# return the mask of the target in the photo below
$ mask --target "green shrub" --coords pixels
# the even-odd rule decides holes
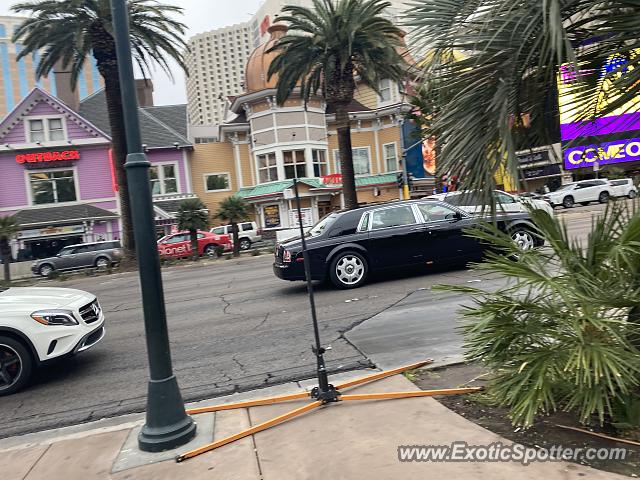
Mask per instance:
[[[473,267],[476,271],[498,274],[508,280],[507,285],[492,292],[466,286],[441,286],[441,288],[471,295],[474,304],[464,309],[465,322],[462,327],[467,360],[483,362],[492,372],[489,388],[494,399],[510,408],[513,424],[530,426],[537,414],[562,409],[576,412],[584,423],[595,413],[602,423],[607,415],[615,415],[613,405],[621,399],[628,398],[640,383],[640,314],[640,213],[625,206],[625,202],[613,202],[603,215],[594,221],[592,230],[584,244],[570,238],[563,221],[539,210],[531,213],[534,221],[549,246],[524,252],[519,251],[508,235],[489,224],[471,233],[495,247],[483,262]]]

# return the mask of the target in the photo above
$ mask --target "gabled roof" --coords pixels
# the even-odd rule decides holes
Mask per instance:
[[[91,119],[85,117],[73,110],[60,100],[39,87],[34,87],[31,91],[0,123],[0,139],[4,136],[19,122],[22,117],[26,116],[38,101],[42,100],[61,113],[63,113],[68,117],[73,117],[82,128],[95,137],[104,137],[110,140],[110,135],[107,130],[103,129],[100,124],[96,123]]]
[[[50,225],[62,222],[75,222],[98,219],[109,219],[118,218],[118,215],[114,213],[89,204],[79,204],[64,206],[28,209],[20,210],[14,215],[19,225],[24,226]]]
[[[187,122],[186,105],[165,106],[139,108],[139,118],[142,137],[142,141],[149,149],[160,148],[173,148],[176,143],[181,147],[191,146],[191,142],[186,138]],[[101,89],[80,102],[80,114],[96,124],[102,129],[110,133],[110,129],[105,91]]]

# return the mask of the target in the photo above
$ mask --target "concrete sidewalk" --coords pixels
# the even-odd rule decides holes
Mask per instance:
[[[403,480],[433,478],[475,479],[485,477],[493,480],[508,479],[621,479],[625,477],[565,462],[547,462],[523,466],[518,463],[399,462],[397,450],[399,445],[446,445],[458,440],[477,445],[488,445],[496,441],[509,442],[454,413],[430,397],[395,400],[343,402],[326,406],[281,425],[179,464],[173,461],[176,452],[148,454],[137,451],[135,438],[142,422],[141,416],[111,420],[107,426],[99,424],[0,440],[0,477],[4,480],[79,480],[102,479],[125,480],[201,479],[246,480],[394,479]],[[215,439],[219,439],[303,405],[304,401],[286,403],[196,416],[200,436],[191,445],[180,448],[181,452]],[[361,393],[416,390],[415,386],[401,375],[348,390]],[[197,404],[202,405],[287,393],[314,386],[312,381],[301,384],[291,384]],[[361,372],[349,376],[362,376]]]

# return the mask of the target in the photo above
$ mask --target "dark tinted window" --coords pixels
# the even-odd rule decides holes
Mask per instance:
[[[456,206],[474,206],[479,204],[479,200],[476,194],[469,192],[458,194],[447,195],[444,200],[448,204]]]
[[[329,236],[332,237],[354,234],[356,231],[362,212],[347,212],[343,214],[338,216],[333,224],[330,231]]]
[[[95,251],[93,249],[93,245],[83,245],[76,247],[76,248],[74,253],[77,254],[86,253],[91,251]]]
[[[242,231],[249,231],[253,230],[253,226],[252,223],[248,222],[250,223],[245,223],[241,224]]]

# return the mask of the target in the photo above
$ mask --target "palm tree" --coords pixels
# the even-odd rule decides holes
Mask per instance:
[[[121,210],[123,246],[129,259],[135,257],[130,205],[124,165],[127,151],[116,54],[111,15],[110,0],[37,0],[14,5],[11,10],[30,15],[15,31],[13,41],[23,44],[23,49],[17,56],[17,60],[39,51],[42,57],[35,72],[38,77],[46,76],[59,62],[71,71],[71,82],[75,85],[87,58],[92,55],[105,84],[105,91],[111,132],[113,153],[115,160]],[[182,53],[186,45],[182,36],[185,30],[185,25],[173,19],[172,15],[182,13],[182,8],[160,3],[154,0],[128,0],[131,45],[134,58],[145,76],[150,72],[151,63],[158,63],[164,71],[171,76],[168,60],[172,58],[186,71]]]
[[[10,271],[11,255],[10,240],[19,232],[19,226],[15,217],[11,216],[7,216],[5,217],[0,217],[0,255],[4,268],[4,279],[8,284],[11,280]]]
[[[208,226],[208,212],[202,201],[198,198],[190,198],[184,200],[180,203],[177,215],[178,225],[178,230],[188,230],[190,234],[191,246],[194,260],[199,259],[198,250],[198,238],[197,234],[198,230],[205,230]]]
[[[416,47],[430,50],[424,62],[426,82],[441,100],[441,112],[425,134],[437,138],[439,146],[439,168],[444,172],[463,178],[467,188],[482,190],[490,203],[490,192],[495,186],[494,174],[504,167],[515,180],[519,177],[515,152],[519,149],[559,142],[558,76],[560,65],[573,86],[566,93],[576,96],[571,102],[577,121],[594,119],[634,103],[640,88],[640,37],[640,4],[625,0],[573,0],[564,2],[540,0],[461,0],[453,2],[422,0],[408,12],[407,23],[415,27],[414,37],[420,39]],[[612,55],[619,55],[626,63],[611,63]],[[604,74],[600,75],[583,75],[590,70]],[[605,64],[612,66],[603,72]]]
[[[314,0],[314,10],[296,6],[286,6],[278,20],[289,23],[289,33],[278,40],[271,50],[279,52],[267,71],[269,76],[278,75],[276,100],[281,105],[299,87],[299,91],[305,102],[320,91],[330,109],[335,110],[345,207],[350,210],[358,206],[352,157],[349,114],[348,106],[354,97],[357,76],[362,83],[378,92],[380,79],[400,80],[404,72],[404,60],[397,50],[401,45],[402,31],[381,15],[390,4],[382,0],[340,0],[336,3],[331,0]]]
[[[464,309],[465,322],[463,328],[467,359],[484,363],[492,372],[488,393],[496,402],[511,407],[511,418],[515,424],[530,426],[537,414],[562,409],[576,412],[580,420],[586,422],[592,414],[597,414],[601,423],[607,415],[615,415],[614,406],[620,403],[637,405],[640,399],[640,319],[632,315],[640,302],[640,289],[636,281],[640,273],[640,209],[630,207],[624,202],[611,202],[604,213],[593,221],[593,231],[583,243],[572,239],[563,220],[540,210],[530,212],[540,234],[547,240],[548,248],[521,251],[508,234],[489,224],[475,235],[495,248],[484,262],[473,267],[483,274],[491,272],[509,280],[504,287],[491,290],[462,286],[438,287],[472,296],[474,307]]]
[[[246,202],[242,198],[235,196],[229,196],[220,203],[217,212],[215,213],[215,217],[228,221],[232,225],[233,247],[233,256],[238,257],[240,253],[240,247],[238,235],[238,227],[237,223],[240,221],[247,220],[249,216],[249,208]]]

